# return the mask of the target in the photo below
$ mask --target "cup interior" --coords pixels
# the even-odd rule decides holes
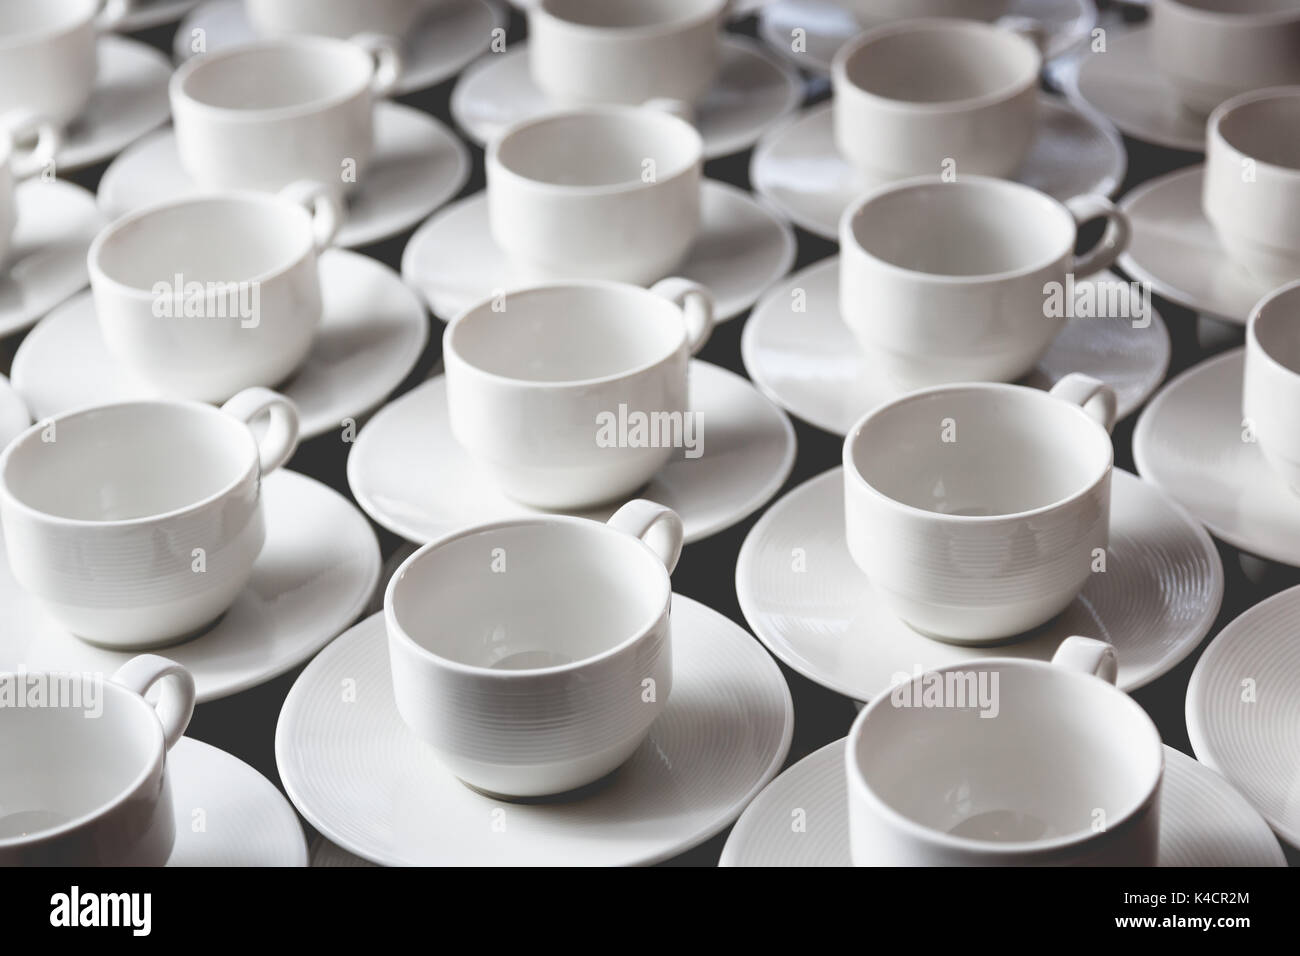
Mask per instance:
[[[1218,123],[1219,133],[1226,143],[1245,156],[1261,162],[1300,172],[1300,137],[1296,131],[1300,129],[1300,88],[1291,91],[1250,99],[1233,107],[1221,116]],[[1295,8],[1300,16],[1300,4]]]
[[[577,26],[613,29],[633,29],[687,24],[719,13],[724,5],[723,0],[540,0],[539,5],[551,17]]]
[[[303,111],[320,108],[348,98],[368,87],[373,71],[373,60],[364,49],[346,41],[323,37],[297,37],[292,39],[266,41],[205,55],[192,61],[193,65],[178,75],[180,92],[194,102],[215,109],[237,111]]]
[[[33,39],[61,32],[88,22],[95,14],[98,6],[97,0],[41,0],[41,2],[11,2],[0,4],[0,43]]]
[[[1260,305],[1249,333],[1255,338],[1264,354],[1295,376],[1300,376],[1300,285],[1292,285],[1284,291],[1276,292]]]
[[[873,491],[910,508],[941,515],[983,517],[1019,515],[1057,505],[1086,491],[1102,480],[1114,459],[1109,435],[1077,406],[1035,389],[1011,385],[944,387],[917,392],[877,410],[862,421],[848,437],[848,460],[853,470]]]
[[[62,416],[49,425],[38,425],[13,441],[0,460],[0,484],[15,502],[46,517],[79,522],[115,522],[159,517],[206,502],[224,492],[258,468],[255,441],[246,425],[208,405],[158,401],[100,406]],[[52,427],[54,440],[45,439]]]
[[[444,661],[472,668],[517,671],[563,667],[592,659],[642,636],[666,610],[671,593],[666,570],[650,550],[630,536],[594,522],[540,519],[475,529],[416,553],[398,572],[388,594],[390,619],[418,646]]]
[[[862,789],[891,812],[939,839],[957,838],[989,846],[1075,840],[1091,835],[1100,813],[1110,829],[1141,807],[1158,783],[1164,758],[1159,735],[1138,704],[1102,680],[1041,662],[1002,661],[986,665],[948,668],[913,679],[906,696],[896,688],[865,711],[849,739],[850,787]]]
[[[848,213],[849,240],[873,258],[908,271],[946,277],[985,278],[1012,276],[1044,268],[1066,257],[1073,248],[1077,229],[1068,211],[1056,201],[1025,185],[971,176],[952,184],[931,180],[899,184],[869,195]]]
[[[508,294],[504,311],[496,311],[491,302],[476,306],[451,326],[448,335],[448,347],[469,365],[485,373],[513,380],[537,383],[583,383],[629,374],[666,360],[682,346],[685,336],[682,314],[672,302],[637,287],[608,284],[543,286]]]
[[[0,682],[11,681],[24,696],[37,681],[45,688],[42,706],[0,707],[0,763],[6,770],[0,777],[0,845],[38,839],[95,814],[133,790],[162,756],[162,730],[148,705],[125,689],[104,680],[86,676],[31,674],[0,674]]]

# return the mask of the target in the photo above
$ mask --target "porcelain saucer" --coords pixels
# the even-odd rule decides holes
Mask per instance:
[[[66,130],[63,143],[56,156],[56,169],[60,173],[93,165],[109,159],[168,120],[170,109],[167,88],[172,68],[164,56],[145,43],[110,34],[100,38],[97,45],[98,73],[90,99],[84,111]]]
[[[782,773],[746,809],[729,835],[720,859],[719,866],[820,867],[851,867],[844,738],[817,750]],[[1286,866],[1281,848],[1258,813],[1219,775],[1186,755],[1166,745],[1161,798],[1160,867],[1211,866]],[[792,825],[792,813],[799,811],[807,829],[797,832]]]
[[[1063,90],[1069,99],[1081,107],[1093,110],[1110,120],[1121,132],[1139,141],[1166,148],[1194,152],[1204,152],[1207,120],[1183,108],[1172,85],[1156,68],[1150,42],[1150,28],[1141,27],[1135,29],[1107,30],[1105,50],[1080,52],[1074,63],[1060,73]]]
[[[307,847],[300,822],[288,801],[269,780],[249,765],[230,754],[192,738],[184,737],[170,750],[166,758],[176,826],[176,839],[167,867],[217,866],[300,867],[308,865]]]
[[[199,703],[222,698],[265,682],[303,663],[354,621],[369,599],[381,568],[378,542],[366,518],[341,495],[307,476],[280,469],[262,481],[267,537],[246,589],[214,627],[187,642],[155,651],[186,666],[193,674]],[[112,673],[136,653],[91,646],[58,627],[14,580],[6,557],[0,549],[0,670],[65,670]]]
[[[834,434],[844,435],[867,410],[905,393],[877,368],[839,316],[839,257],[834,255],[791,276],[770,291],[752,311],[742,334],[741,351],[747,373],[762,392],[793,415]],[[1159,387],[1169,366],[1171,349],[1168,331],[1158,312],[1151,308],[1145,328],[1134,327],[1135,319],[1076,318],[1069,321],[1024,384],[1048,389],[1067,373],[1079,371],[1108,382],[1117,392],[1121,417],[1131,414]],[[1076,290],[1099,280],[1127,285],[1112,272],[1078,282]],[[798,293],[803,312],[792,306]]]
[[[460,192],[470,173],[468,150],[445,126],[418,109],[382,101],[375,108],[375,152],[372,164],[348,199],[345,219],[334,244],[347,248],[362,246],[405,232]],[[200,192],[181,166],[173,131],[164,129],[128,150],[107,168],[99,186],[99,207],[112,219],[146,205]]]
[[[706,285],[714,294],[717,320],[731,319],[750,307],[771,284],[784,276],[795,262],[796,244],[793,232],[765,203],[738,188],[712,180],[704,180],[701,192],[702,232],[685,261],[673,273]],[[404,250],[401,269],[404,280],[423,295],[433,314],[448,320],[464,309],[496,293],[526,285],[490,235],[486,193],[481,192],[440,210],[414,233]]]
[[[383,865],[645,865],[668,859],[708,839],[728,825],[781,767],[791,743],[794,716],[790,694],[779,668],[745,630],[700,603],[675,593],[672,600],[673,684],[671,696],[642,746],[607,782],[579,798],[561,802],[512,803],[471,790],[443,769],[426,745],[407,730],[395,707],[383,615],[370,616],[332,643],[307,666],[285,699],[275,736],[276,762],[287,794],[309,823],[340,848]],[[339,688],[346,686],[356,689],[345,703]]]
[[[872,187],[839,153],[833,140],[832,103],[818,105],[765,134],[753,153],[749,175],[755,190],[795,224],[822,238],[837,242],[839,221],[846,206]],[[1118,135],[1082,112],[1047,94],[1040,94],[1038,131],[1029,153],[1015,179],[1063,200],[1082,194],[1110,195],[1119,187],[1126,169],[1125,151]]]
[[[286,382],[276,386],[299,407],[301,436],[305,439],[350,426],[354,435],[358,419],[379,405],[411,373],[427,341],[429,323],[421,302],[390,268],[362,254],[328,249],[320,258],[323,313],[319,334],[303,366]],[[159,391],[138,379],[111,356],[102,338],[91,292],[86,292],[51,312],[21,343],[13,360],[12,381],[38,421],[82,405],[157,396]]]
[[[197,5],[198,0],[144,0],[131,5],[126,13],[115,23],[114,28],[118,33],[131,33],[145,30],[177,21]]]
[[[1238,348],[1200,363],[1171,380],[1151,401],[1138,420],[1133,436],[1133,458],[1142,477],[1181,504],[1216,537],[1241,550],[1269,560],[1300,567],[1300,498],[1267,463],[1256,443],[1243,440],[1242,401],[1244,349]]]
[[[1188,685],[1185,713],[1190,741],[1199,759],[1225,776],[1266,819],[1277,835],[1293,847],[1300,848],[1300,804],[1296,797],[1300,783],[1300,644],[1295,640],[1300,619],[1300,587],[1292,587],[1256,605],[1227,625],[1211,642],[1199,660]]]
[[[16,222],[8,254],[0,268],[0,338],[19,332],[29,327],[52,309],[85,287],[88,283],[87,254],[91,243],[105,223],[90,192],[74,184],[56,179],[35,179],[20,184],[15,188]]]
[[[505,496],[455,440],[448,421],[446,379],[439,375],[380,409],[360,432],[347,460],[348,483],[357,502],[379,524],[407,540],[424,543],[469,525],[540,513]],[[682,451],[636,494],[671,507],[683,518],[686,542],[699,540],[740,522],[772,498],[788,478],[795,456],[795,433],[786,415],[740,376],[710,363],[691,361],[689,382],[692,409],[702,422],[700,457],[688,459]],[[617,509],[613,504],[579,513],[603,522]]]
[[[1119,204],[1133,222],[1130,246],[1117,262],[1132,277],[1149,284],[1156,293],[1179,305],[1207,316],[1244,326],[1255,304],[1274,288],[1268,281],[1260,280],[1228,258],[1202,208],[1203,166],[1198,165],[1154,179],[1127,194]]]
[[[879,23],[858,19],[845,5],[834,0],[773,0],[758,11],[758,34],[768,45],[797,66],[814,73],[828,74],[834,55],[846,41]],[[1087,37],[1097,21],[1096,6],[1089,0],[1012,0],[1007,15],[1039,21],[1045,32],[1045,58],[1049,59],[1063,54]],[[796,51],[795,30],[802,30],[803,49]]]
[[[498,0],[438,0],[412,27],[402,40],[403,74],[394,91],[395,95],[402,95],[438,84],[454,76],[489,49],[495,31],[506,27],[506,12]],[[210,0],[195,9],[180,25],[175,35],[173,50],[178,63],[193,55],[191,44],[195,29],[204,31],[207,52],[255,39],[256,33],[247,18],[242,0]]]
[[[795,71],[753,40],[729,36],[722,41],[722,58],[719,74],[711,90],[697,104],[694,120],[704,142],[705,157],[711,159],[736,153],[751,146],[770,125],[798,106],[803,97],[803,84]],[[543,93],[532,83],[526,44],[519,43],[505,53],[486,57],[465,72],[453,91],[450,106],[455,122],[480,145],[512,123],[545,113],[551,106]]]
[[[0,375],[0,449],[4,448],[11,440],[31,425],[31,418],[24,402],[4,375]]]
[[[814,682],[860,702],[888,689],[896,676],[993,656],[1048,660],[1065,637],[1076,634],[1104,639],[1114,645],[1119,659],[1118,685],[1128,692],[1159,678],[1191,653],[1212,626],[1223,596],[1224,574],[1218,551],[1204,530],[1176,504],[1128,471],[1113,471],[1110,538],[1105,573],[1094,573],[1083,591],[1061,615],[1016,642],[992,646],[957,646],[921,636],[885,609],[850,556],[845,540],[842,468],[835,468],[802,484],[773,504],[751,530],[739,553],[735,580],[740,606],[753,631],[777,658]]]

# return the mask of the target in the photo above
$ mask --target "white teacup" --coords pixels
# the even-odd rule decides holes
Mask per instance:
[[[61,142],[61,131],[50,122],[37,119],[32,113],[24,117],[17,114],[8,117],[9,129],[0,128],[0,268],[3,268],[17,218],[14,190],[17,183],[41,174],[50,167]],[[15,139],[24,138],[33,133],[36,138],[31,150],[16,148]]]
[[[63,628],[91,643],[116,649],[162,647],[203,631],[227,610],[246,585],[265,539],[260,478],[286,462],[297,446],[298,420],[293,404],[267,388],[242,391],[219,409],[205,404],[159,400],[103,405],[68,412],[37,424],[12,441],[0,456],[0,512],[9,564],[16,582],[36,598]],[[264,413],[270,415],[270,425],[259,442],[248,425]]]
[[[1050,393],[1018,385],[971,383],[923,389],[877,407],[850,429],[843,448],[847,548],[883,602],[902,620],[926,635],[957,644],[989,644],[1026,632],[1064,611],[1086,583],[1108,541],[1113,452],[1109,434],[1115,419],[1117,398],[1109,386],[1075,372],[1060,380]]]
[[[848,735],[846,757],[851,854],[857,866],[1152,866],[1157,863],[1164,754],[1158,730],[1139,704],[1113,686],[1118,665],[1109,643],[1072,636],[1062,643],[1051,663],[1025,659],[981,659],[928,672],[896,685],[863,708]]]
[[[955,381],[980,380],[1011,381],[1031,371],[1068,319],[1062,310],[1048,309],[1051,289],[1063,289],[1068,274],[1080,278],[1109,267],[1128,244],[1130,229],[1126,215],[1101,196],[1076,197],[1064,204],[1024,184],[965,175],[950,183],[931,176],[877,188],[848,207],[841,220],[840,306],[842,318],[878,366],[897,383],[908,388]],[[1107,219],[1108,226],[1097,246],[1081,257],[1074,255],[1078,226],[1097,217]]]
[[[395,39],[363,33],[350,41],[318,36],[283,37],[249,43],[196,56],[181,66],[170,80],[170,96],[177,144],[183,168],[200,187],[211,189],[253,189],[273,192],[301,179],[325,183],[340,198],[365,176],[373,151],[373,110],[375,100],[391,91],[402,71]]]
[[[1243,394],[1243,413],[1267,463],[1300,495],[1300,282],[1294,282],[1270,293],[1254,308],[1247,328]]]
[[[1300,278],[1300,85],[1253,91],[1224,102],[1211,114],[1207,129],[1207,154],[1203,192],[1203,208],[1228,256],[1264,282],[1274,285]]]
[[[698,132],[686,121],[657,109],[633,107],[592,107],[526,120],[509,128],[487,147],[486,159],[487,195],[492,236],[521,272],[533,280],[599,278],[647,285],[672,273],[688,253],[699,232],[703,146]]]
[[[1300,83],[1300,5],[1293,0],[1152,0],[1152,40],[1155,65],[1172,84],[1186,109],[1205,116],[1225,100],[1242,93],[1269,86]]]
[[[515,798],[563,793],[597,781],[623,764],[642,743],[668,698],[672,682],[670,626],[671,574],[683,545],[681,521],[673,511],[642,499],[625,504],[606,524],[565,516],[524,518],[476,527],[425,545],[400,566],[387,588],[384,609],[397,710],[415,735],[429,744],[448,771],[474,788]]]
[[[167,396],[219,402],[247,387],[277,385],[290,377],[310,352],[322,313],[317,259],[337,229],[342,214],[325,186],[303,182],[286,187],[278,196],[250,191],[202,195],[162,202],[128,214],[101,231],[90,247],[88,260],[97,318],[108,349],[123,366]]]
[[[308,34],[347,39],[361,33],[372,32],[398,38],[403,37],[425,11],[436,5],[441,0],[245,0],[245,9],[250,22],[258,33],[265,36]]]
[[[704,437],[691,417],[687,381],[688,360],[706,341],[713,325],[713,299],[706,288],[676,277],[662,281],[649,290],[630,285],[590,280],[534,286],[476,305],[454,319],[443,334],[450,421],[455,437],[493,476],[506,494],[532,506],[557,509],[580,508],[629,497],[684,448],[689,455]]]
[[[0,866],[162,866],[173,850],[176,829],[165,755],[187,729],[195,703],[194,679],[182,666],[154,654],[131,658],[107,681],[101,675],[33,672],[0,673],[0,685],[11,684],[0,707],[0,759],[6,771],[0,775]],[[144,697],[155,685],[160,690],[156,706]]]
[[[611,104],[638,105],[652,99],[671,99],[690,105],[702,97],[714,81],[720,63],[720,33],[728,0],[538,0],[529,10],[529,63],[534,83],[558,105]]]
[[[841,154],[869,184],[946,172],[1008,177],[1020,166],[1034,137],[1041,56],[1033,42],[1021,34],[979,22],[951,19],[905,20],[869,30],[840,48],[832,64],[834,138]]]

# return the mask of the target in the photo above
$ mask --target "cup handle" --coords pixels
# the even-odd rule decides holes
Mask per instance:
[[[374,63],[374,70],[370,85],[371,93],[377,97],[385,97],[391,93],[400,79],[404,70],[404,65],[398,40],[392,37],[377,33],[366,32],[355,35],[349,40],[370,54]]]
[[[10,114],[5,117],[5,124],[9,129],[14,140],[23,140],[30,136],[35,135],[35,143],[30,151],[12,153],[11,169],[15,178],[21,181],[39,174],[53,163],[63,140],[62,130],[50,120],[33,113],[25,111]]]
[[[317,254],[327,248],[335,237],[342,223],[343,213],[337,200],[326,185],[308,180],[300,180],[283,187],[279,192],[279,196],[289,202],[302,206],[312,217],[313,240]]]
[[[682,99],[667,97],[650,98],[642,103],[643,108],[655,110],[668,113],[693,125],[695,121],[695,110],[694,105]]]
[[[687,336],[688,349],[691,355],[698,354],[711,335],[715,324],[715,302],[711,291],[701,284],[679,277],[672,277],[661,280],[651,287],[650,292],[672,301],[682,312]]]
[[[1110,386],[1090,376],[1077,372],[1068,374],[1060,379],[1051,389],[1049,394],[1064,401],[1076,404],[1095,420],[1109,433],[1113,430],[1117,417],[1118,407],[1116,394]]]
[[[1077,227],[1094,219],[1103,218],[1107,220],[1107,226],[1101,239],[1088,253],[1075,257],[1071,271],[1078,278],[1083,278],[1109,268],[1129,245],[1131,234],[1131,223],[1127,214],[1102,196],[1086,195],[1071,198],[1064,203],[1074,219]]]
[[[671,508],[643,499],[634,499],[621,506],[607,521],[608,526],[644,541],[662,561],[670,574],[675,570],[683,546],[684,530],[680,517]]]
[[[134,657],[121,666],[110,679],[144,698],[154,684],[160,684],[160,696],[155,708],[165,734],[165,746],[169,750],[183,735],[191,719],[195,704],[195,685],[191,673],[180,664],[159,655],[145,654]]]
[[[1061,643],[1051,660],[1052,665],[1093,675],[1112,684],[1116,684],[1118,664],[1116,653],[1112,645],[1104,641],[1080,636],[1069,636]]]
[[[299,436],[299,421],[297,409],[291,400],[280,394],[264,387],[252,387],[239,392],[221,406],[223,412],[249,425],[263,413],[269,414],[270,424],[259,444],[259,461],[261,473],[265,476],[285,464],[297,449]]]

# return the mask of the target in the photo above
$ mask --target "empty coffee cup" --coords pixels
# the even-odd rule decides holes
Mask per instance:
[[[1157,864],[1164,752],[1158,730],[1140,705],[1115,687],[1116,659],[1109,643],[1072,636],[1064,641],[1050,663],[1025,659],[983,659],[926,672],[881,694],[859,713],[846,742],[846,765],[851,856],[857,866],[1152,866]]]
[[[941,640],[964,644],[996,643],[1041,625],[1065,609],[1084,586],[1107,545],[1113,452],[1109,432],[1115,422],[1116,398],[1109,386],[1075,372],[1060,380],[1050,393],[1015,385],[970,382],[917,391],[873,409],[848,432],[843,449],[846,537],[851,556],[884,604],[914,629]]]
[[[165,756],[187,728],[196,700],[191,675],[177,663],[150,654],[129,659],[109,680],[97,674],[30,672],[0,673],[0,759],[6,771],[0,775],[0,866],[160,866],[166,863],[174,846],[175,818]],[[156,686],[157,705],[144,699]]]
[[[17,583],[34,596],[63,628],[91,643],[116,649],[146,649],[174,643],[205,630],[227,610],[246,585],[265,540],[260,478],[286,462],[297,446],[298,419],[293,404],[278,394],[261,388],[242,391],[219,409],[204,404],[161,400],[118,403],[71,411],[41,422],[14,439],[0,455],[0,517],[10,569]],[[259,441],[248,424],[267,414],[270,424]]]
[[[14,190],[17,183],[41,174],[51,166],[61,141],[61,134],[57,127],[30,114],[12,114],[7,118],[7,127],[0,127],[0,270],[4,267],[17,217]],[[15,144],[15,139],[25,139],[35,136],[34,145],[29,149],[18,149]]]
[[[430,745],[444,767],[468,785],[499,796],[530,797],[562,793],[590,784],[615,771],[638,749],[668,699],[672,682],[670,626],[671,575],[682,546],[682,524],[674,511],[640,499],[626,504],[605,524],[579,518],[551,516],[497,522],[453,534],[422,547],[396,571],[386,591],[384,609],[397,710],[412,732]]]
[[[360,33],[371,32],[397,38],[403,37],[422,15],[439,4],[442,0],[245,0],[244,4],[248,19],[258,33],[265,36],[309,34],[348,39]]]
[[[485,161],[490,228],[494,239],[521,273],[531,280],[601,278],[647,285],[670,274],[684,260],[699,232],[703,146],[698,132],[686,121],[657,109],[629,107],[595,107],[550,114],[511,126],[488,147]]]
[[[317,256],[333,238],[342,215],[328,190],[318,184],[298,182],[276,196],[253,192],[225,193],[170,200],[132,212],[104,229],[90,246],[88,261],[97,319],[109,352],[130,372],[167,396],[219,402],[250,386],[276,386],[291,376],[310,352],[322,315]]]
[[[966,176],[950,183],[931,176],[881,187],[848,206],[841,220],[840,308],[843,319],[875,364],[899,385],[910,388],[955,381],[1019,379],[1033,368],[1068,320],[1067,310],[1050,306],[1061,300],[1069,275],[1080,279],[1110,266],[1127,245],[1131,228],[1126,215],[1101,196],[1080,196],[1063,203],[1026,185],[983,177]],[[1094,219],[1105,219],[1108,227],[1096,246],[1081,257],[1074,253],[1079,225]]]
[[[1255,307],[1247,327],[1243,395],[1243,412],[1248,425],[1248,436],[1257,442],[1266,462],[1300,495],[1300,282],[1294,282],[1271,293]]]
[[[687,379],[689,358],[706,342],[712,327],[713,299],[705,288],[683,279],[666,279],[647,291],[636,286],[587,280],[530,287],[470,308],[450,323],[443,338],[452,433],[509,496],[536,507],[566,509],[628,499],[675,455],[700,453],[702,430],[691,416]]]

